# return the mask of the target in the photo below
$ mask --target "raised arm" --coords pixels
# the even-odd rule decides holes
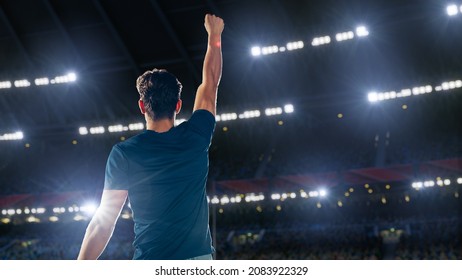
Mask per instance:
[[[116,223],[127,197],[128,191],[124,190],[104,190],[102,196],[101,203],[99,207],[88,226],[86,231],[78,257],[78,260],[96,260],[101,254],[103,252],[111,237]]]
[[[224,23],[222,19],[213,15],[207,14],[205,17],[205,28],[208,34],[208,46],[204,61],[202,75],[202,83],[197,90],[194,107],[193,111],[204,109],[210,111],[214,116],[216,113],[216,106],[217,92],[222,73],[222,60],[221,39],[221,35],[224,28]]]

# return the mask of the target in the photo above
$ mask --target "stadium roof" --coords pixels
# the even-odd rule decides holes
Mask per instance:
[[[136,77],[145,70],[156,67],[171,70],[184,84],[185,116],[190,114],[194,92],[201,79],[201,66],[206,44],[206,33],[203,27],[204,13],[212,13],[222,16],[226,23],[223,42],[224,56],[224,71],[220,94],[219,107],[222,111],[241,110],[261,104],[273,105],[289,101],[299,106],[323,107],[332,102],[341,105],[363,101],[370,90],[398,89],[423,83],[438,83],[450,78],[460,78],[461,52],[460,19],[446,15],[446,3],[427,1],[350,1],[343,3],[336,1],[234,1],[230,0],[178,1],[141,0],[133,1],[81,0],[59,1],[6,0],[0,4],[0,81],[48,76],[53,77],[73,70],[78,76],[78,82],[70,86],[17,88],[0,91],[2,130],[19,127],[41,127],[45,128],[98,121],[109,122],[138,117],[137,94],[134,85]],[[352,30],[359,25],[366,25],[371,35],[364,39],[313,48],[309,43],[314,36],[333,35],[338,32]],[[252,46],[279,45],[298,40],[305,41],[305,48],[295,52],[255,58],[249,52]]]

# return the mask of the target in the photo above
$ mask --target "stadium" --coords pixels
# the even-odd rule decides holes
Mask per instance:
[[[224,18],[223,47],[223,75],[219,89],[215,131],[210,149],[207,191],[210,213],[209,217],[216,260],[460,260],[462,256],[462,84],[462,1],[363,1],[202,0],[195,1],[138,0],[134,1],[84,0],[5,0],[0,6],[0,260],[72,260],[77,258],[86,228],[97,208],[103,189],[106,161],[113,145],[136,135],[146,128],[137,106],[136,78],[146,70],[163,67],[176,75],[183,85],[183,108],[176,121],[179,125],[191,117],[196,89],[201,82],[201,68],[206,49],[205,14],[212,13]],[[133,221],[129,203],[122,210],[113,236],[100,259],[127,260],[133,257]]]

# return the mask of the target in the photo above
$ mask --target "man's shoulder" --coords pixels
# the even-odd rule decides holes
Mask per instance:
[[[118,143],[114,144],[113,149],[119,149],[123,151],[126,151],[134,148],[137,147],[142,140],[144,133],[144,132],[141,133],[136,135],[129,138]]]
[[[201,119],[207,121],[211,121],[215,122],[215,118],[213,114],[209,111],[204,109],[199,109],[195,111],[194,111],[190,119],[191,122],[191,119]]]
[[[208,111],[203,109],[195,110],[187,123],[191,131],[200,135],[209,141],[210,141],[215,128],[216,122],[215,117],[212,113]]]

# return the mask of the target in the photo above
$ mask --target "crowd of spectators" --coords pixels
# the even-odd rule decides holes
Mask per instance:
[[[315,259],[326,260],[349,259],[462,259],[462,219],[459,214],[460,207],[456,198],[442,193],[434,196],[422,194],[414,197],[412,202],[404,205],[395,204],[383,207],[372,201],[361,203],[362,199],[340,208],[326,203],[320,208],[307,201],[268,202],[267,204],[257,204],[253,203],[212,207],[211,227],[213,236],[216,240],[216,259]],[[0,259],[75,259],[77,255],[88,221],[51,222],[0,225]],[[119,219],[113,237],[100,259],[130,259],[133,254],[133,222],[129,219]],[[395,242],[385,236],[391,233],[399,233]]]

